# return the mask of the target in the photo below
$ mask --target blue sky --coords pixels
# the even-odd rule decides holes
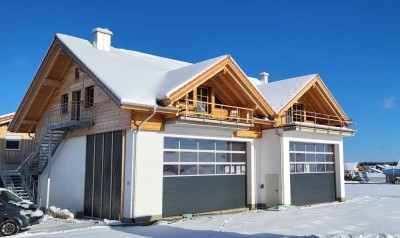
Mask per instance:
[[[313,73],[319,74],[347,114],[357,122],[357,137],[345,139],[345,161],[396,161],[400,159],[400,127],[396,120],[400,118],[400,27],[400,1],[381,0],[377,1],[266,1],[260,0],[238,1],[234,0],[226,1],[211,0],[207,1],[99,1],[61,0],[57,1],[1,0],[0,5],[0,98],[0,115],[16,110],[55,34],[59,32],[91,40],[91,30],[96,27],[107,27],[114,32],[112,43],[115,47],[135,50],[190,62],[196,62],[229,53],[249,76],[257,77],[262,70],[269,72],[271,81]]]

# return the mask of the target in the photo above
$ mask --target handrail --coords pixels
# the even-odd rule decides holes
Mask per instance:
[[[44,149],[41,146],[45,141],[48,134],[51,130],[59,128],[67,128],[75,125],[79,125],[78,121],[86,124],[83,125],[92,125],[95,113],[95,104],[91,103],[86,103],[81,101],[68,102],[70,103],[61,104],[51,107],[43,117],[40,124],[37,126],[35,136],[27,150],[23,158],[25,158],[18,168],[18,170],[21,174],[22,184],[27,191],[31,200],[36,202],[37,196],[39,200],[41,199],[38,191],[38,187],[33,176],[32,170],[32,164],[37,157],[39,163],[37,169],[35,166],[34,170],[39,172],[41,168],[40,159],[44,157],[50,157],[49,154],[54,152],[65,136],[67,132],[64,133],[62,138],[55,142],[55,146],[52,146],[52,151],[49,151],[49,146]],[[53,141],[49,141],[49,143],[54,143]]]
[[[222,104],[200,101],[189,99],[185,99],[184,102],[185,103],[181,109],[181,114],[183,114],[186,118],[190,117],[201,118],[205,118],[222,121],[232,121],[238,123],[244,123],[249,124],[247,123],[254,124],[254,109],[247,108],[243,107],[226,105]],[[212,107],[215,110],[211,110]]]
[[[296,123],[308,123],[316,125],[324,125],[330,127],[337,127],[348,128],[355,123],[350,119],[346,119],[339,116],[320,113],[302,110],[289,110],[284,113],[286,114],[281,116],[281,125],[286,125]]]

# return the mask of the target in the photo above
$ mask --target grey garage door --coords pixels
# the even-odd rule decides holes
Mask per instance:
[[[334,155],[333,150],[334,146],[330,144],[304,143],[299,142],[290,142],[290,164],[291,180],[290,178],[291,186],[291,203],[294,205],[305,205],[326,202],[335,201],[336,197],[336,190],[334,166]]]
[[[246,203],[246,144],[243,142],[238,142],[176,138],[164,138],[164,147],[163,210],[163,217],[185,214],[186,213],[197,213],[245,207]]]

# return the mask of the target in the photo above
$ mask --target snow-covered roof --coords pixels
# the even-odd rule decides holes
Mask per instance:
[[[280,112],[282,108],[294,98],[305,86],[317,76],[317,73],[308,75],[286,79],[268,83],[262,84],[259,80],[258,83],[253,80],[256,84],[256,86],[276,113]]]
[[[122,103],[126,103],[152,105],[156,105],[156,100],[160,98],[165,98],[178,89],[228,56],[225,55],[194,64],[189,63],[129,50],[121,49],[112,47],[110,52],[99,50],[94,47],[89,41],[71,36],[57,33],[56,37],[94,74]]]
[[[16,113],[7,113],[9,114],[0,115],[0,124],[2,124],[7,123],[11,121],[15,114]]]

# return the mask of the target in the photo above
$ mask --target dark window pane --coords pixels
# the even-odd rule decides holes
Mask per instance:
[[[197,162],[197,153],[195,152],[181,152],[180,155],[180,162]]]
[[[307,143],[306,146],[306,151],[311,152],[315,152],[315,144],[313,144]]]
[[[215,153],[201,152],[199,154],[199,162],[215,162]]]
[[[246,154],[239,154],[233,153],[232,156],[232,162],[245,162],[246,160]]]
[[[290,151],[295,151],[295,143],[294,142],[290,142]]]
[[[296,164],[296,173],[303,173],[304,171],[304,164]]]
[[[179,162],[179,153],[177,152],[164,151],[164,162]]]
[[[332,154],[326,154],[325,157],[326,162],[334,162],[334,158]]]
[[[216,149],[219,150],[230,151],[230,149],[229,145],[227,141],[216,141]]]
[[[241,142],[231,142],[232,146],[232,151],[245,151],[246,149],[245,143]]]
[[[181,165],[180,168],[180,175],[196,175],[197,173],[197,165]]]
[[[316,144],[316,152],[324,152],[324,144]]]
[[[309,162],[315,162],[315,154],[306,154],[306,161]]]
[[[166,138],[168,137],[164,138],[164,148],[169,149],[179,149],[179,139],[177,138]]]
[[[13,150],[18,150],[19,148],[20,141],[12,140],[7,140],[6,143],[6,149],[11,149],[9,150],[15,149]]]
[[[334,164],[326,164],[326,172],[333,172],[334,170]]]
[[[325,162],[324,154],[316,154],[316,161],[319,162]]]
[[[317,164],[317,172],[325,172],[325,164]]]
[[[309,172],[316,172],[317,170],[317,165],[315,164],[310,164],[309,167]]]
[[[299,153],[297,153],[296,156],[296,162],[304,162],[305,160],[305,154]]]
[[[199,149],[202,150],[215,150],[215,141],[209,140],[199,140]]]
[[[216,153],[216,161],[219,162],[230,162],[230,155],[232,154],[226,153]]]
[[[295,165],[294,164],[290,164],[290,171],[291,173],[295,173]]]
[[[183,149],[197,149],[197,140],[185,139],[180,139],[180,148]]]
[[[325,152],[333,152],[333,145],[326,144],[325,147]]]
[[[164,165],[163,172],[164,175],[178,175],[178,165]]]
[[[295,144],[295,151],[305,151],[305,143],[297,142]]]
[[[230,165],[217,165],[216,168],[216,174],[230,174]]]
[[[294,153],[290,153],[290,160],[291,162],[295,162],[295,154]]]
[[[215,166],[213,165],[199,165],[199,174],[215,174]]]

